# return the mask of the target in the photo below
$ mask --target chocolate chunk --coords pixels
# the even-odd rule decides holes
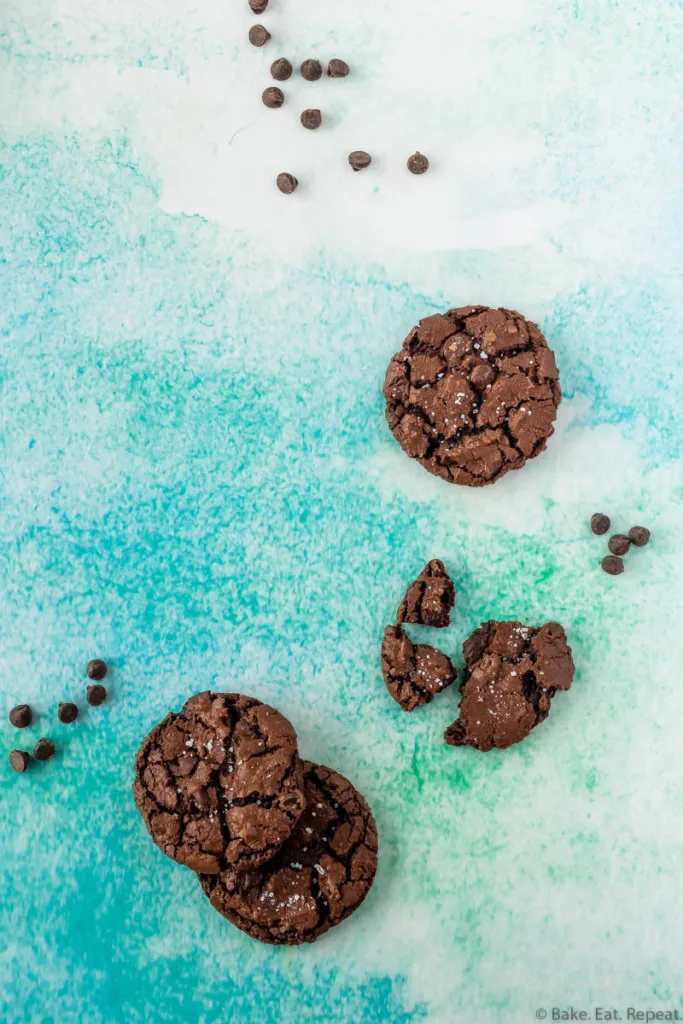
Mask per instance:
[[[594,513],[591,518],[591,529],[594,534],[599,535],[604,535],[609,530],[611,523],[610,519],[607,515],[600,513]]]
[[[316,81],[321,78],[323,71],[321,63],[317,60],[313,59],[307,59],[301,64],[300,73],[303,78],[308,81]]]
[[[12,725],[17,728],[24,728],[30,725],[32,721],[32,710],[28,704],[22,704],[12,708],[9,713],[9,720]]]
[[[307,109],[302,112],[300,120],[303,127],[310,130],[314,130],[320,127],[322,123],[322,115],[320,109]]]
[[[33,754],[36,760],[43,761],[49,760],[56,752],[55,745],[49,740],[45,738],[39,739],[34,748]]]
[[[397,624],[405,623],[416,624],[437,628],[443,628],[450,625],[450,612],[454,604],[455,596],[454,586],[441,560],[435,559],[428,563],[417,578],[408,588],[397,613]]]
[[[624,571],[624,563],[620,557],[614,555],[609,555],[602,559],[601,566],[604,571],[610,575],[615,576],[622,574]]]
[[[292,174],[286,173],[280,173],[277,178],[277,187],[282,193],[288,195],[293,193],[298,188],[298,180]]]
[[[249,41],[256,47],[261,47],[265,45],[271,37],[271,35],[265,27],[261,25],[253,25],[249,31]]]
[[[483,752],[489,751],[495,747],[504,749],[522,740],[548,716],[551,700],[558,690],[569,690],[574,676],[575,667],[564,629],[558,623],[550,622],[539,628],[528,627],[518,622],[500,622],[492,620],[478,628],[462,646],[467,670],[460,688],[462,696],[458,718],[445,732],[445,742],[454,746],[468,745]]]
[[[86,673],[90,679],[99,681],[105,677],[107,673],[107,666],[105,662],[99,659],[94,659],[89,661],[86,668]]]
[[[10,751],[8,760],[11,767],[16,773],[23,773],[29,768],[29,756],[28,752],[15,749]]]
[[[425,318],[412,330],[388,366],[384,384],[387,420],[395,438],[409,457],[416,459],[425,469],[449,482],[478,487],[496,482],[510,470],[519,468],[543,451],[552,432],[561,394],[555,359],[538,327],[513,311],[478,306],[452,310]]]
[[[77,718],[79,713],[77,705],[71,702],[60,702],[58,708],[58,720],[64,724],[72,724]]]
[[[400,625],[386,627],[382,643],[381,654],[382,673],[389,693],[404,711],[411,712],[419,705],[429,704],[437,694],[452,684],[456,677],[456,671],[448,657],[436,648],[422,644],[413,644]]]
[[[273,856],[290,835],[304,809],[303,774],[294,728],[278,711],[254,699],[236,694],[223,694],[206,691],[189,699],[179,713],[171,713],[147,735],[137,755],[133,788],[134,799],[152,839],[168,857],[197,871],[215,873],[230,866],[238,870],[260,865]]]
[[[102,684],[95,684],[87,686],[86,695],[86,699],[89,705],[96,707],[104,703],[107,697],[107,690]]]
[[[256,14],[262,14],[266,10],[268,6],[269,0],[248,0],[251,11]]]
[[[285,58],[280,58],[271,64],[271,74],[273,78],[278,81],[285,81],[289,79],[293,72],[293,67],[290,61]]]
[[[313,941],[351,915],[361,904],[371,888],[376,871],[378,848],[376,823],[366,801],[347,779],[327,767],[304,762],[304,781],[306,809],[291,837],[271,860],[259,868],[240,871],[229,869],[217,874],[199,874],[202,888],[216,910],[242,931],[261,942],[276,945],[295,945]]]
[[[640,526],[635,526],[630,529],[628,537],[632,544],[638,547],[642,547],[647,545],[651,537],[651,533],[647,528]]]
[[[343,60],[337,59],[331,59],[328,65],[327,73],[330,78],[342,78],[349,75],[349,66]]]
[[[371,164],[372,160],[371,156],[367,153],[363,151],[354,151],[348,156],[348,161],[352,169],[356,172],[366,168]]]
[[[429,160],[422,154],[418,152],[409,157],[407,164],[408,170],[415,175],[423,175],[429,168]]]
[[[267,87],[262,94],[262,100],[265,106],[271,109],[279,109],[284,103],[285,97],[283,91],[277,87]]]
[[[631,544],[630,538],[624,535],[616,534],[611,537],[608,542],[608,546],[609,550],[612,554],[621,556],[625,554],[629,551]]]

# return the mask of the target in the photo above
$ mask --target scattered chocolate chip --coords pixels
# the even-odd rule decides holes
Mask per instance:
[[[77,705],[71,702],[60,702],[58,708],[58,720],[64,724],[71,724],[78,718],[78,709]]]
[[[261,47],[265,45],[271,37],[271,35],[265,27],[261,25],[253,25],[249,31],[249,41],[256,47]]]
[[[616,534],[611,537],[608,543],[609,551],[614,555],[622,556],[628,552],[631,544],[630,538],[624,535]]]
[[[280,173],[277,178],[277,187],[282,193],[288,195],[293,193],[298,188],[298,180],[292,174],[286,173]]]
[[[86,672],[89,678],[96,680],[101,680],[107,675],[107,666],[105,662],[99,659],[94,659],[89,661],[86,668]]]
[[[86,695],[86,701],[92,706],[96,707],[101,705],[106,700],[107,694],[106,688],[100,684],[96,684],[87,686]]]
[[[620,557],[613,555],[609,555],[602,560],[601,565],[603,570],[610,575],[617,576],[624,572],[624,563]]]
[[[24,728],[31,724],[32,720],[32,711],[29,705],[23,704],[12,708],[9,713],[9,720],[12,725],[17,728]]]
[[[348,156],[348,161],[352,169],[356,172],[366,168],[371,164],[372,160],[371,156],[367,153],[363,151],[354,151]]]
[[[409,157],[407,164],[408,170],[415,175],[420,175],[425,173],[429,168],[429,160],[425,156],[418,152]]]
[[[293,72],[293,67],[290,61],[285,58],[280,58],[271,65],[271,74],[274,79],[278,81],[285,81],[289,79]]]
[[[249,0],[249,6],[252,12],[256,14],[261,14],[265,11],[268,6],[269,0]]]
[[[308,81],[316,81],[320,79],[322,75],[322,65],[318,60],[312,59],[307,59],[301,64],[300,71],[302,77]]]
[[[600,513],[595,513],[591,518],[591,529],[594,534],[599,535],[604,535],[609,530],[611,523],[610,519],[607,515]]]
[[[632,544],[638,547],[646,546],[649,542],[651,535],[650,531],[646,528],[641,526],[634,526],[629,532],[628,537]]]
[[[322,115],[320,109],[307,109],[302,112],[300,120],[303,127],[310,130],[314,130],[320,127],[322,123]]]
[[[262,94],[262,100],[265,106],[272,109],[280,108],[284,104],[285,96],[281,89],[277,87],[267,87]]]
[[[342,78],[348,76],[349,72],[349,66],[343,61],[339,59],[331,59],[328,65],[327,73],[330,78]]]
[[[14,771],[18,773],[22,773],[26,771],[29,765],[29,756],[28,752],[14,749],[9,752],[9,764]]]
[[[35,758],[40,761],[45,761],[53,757],[56,752],[55,745],[49,740],[45,738],[41,738],[35,745],[33,753]]]

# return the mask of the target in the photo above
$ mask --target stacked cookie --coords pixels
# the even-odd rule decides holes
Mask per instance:
[[[136,805],[154,842],[168,857],[196,872],[202,888],[217,911],[250,936],[270,944],[289,945],[311,942],[346,918],[362,903],[372,884],[377,866],[377,828],[369,806],[349,781],[331,769],[300,759],[296,734],[290,722],[278,710],[247,696],[206,691],[190,698],[179,713],[171,713],[146,736],[136,758],[133,791]]]

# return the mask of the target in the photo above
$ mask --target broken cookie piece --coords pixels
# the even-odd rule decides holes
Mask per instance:
[[[469,745],[485,753],[495,747],[504,749],[522,740],[548,716],[551,701],[557,690],[569,690],[574,676],[575,666],[563,627],[553,621],[538,628],[528,627],[519,622],[500,622],[491,620],[477,629],[462,646],[467,672],[460,688],[462,696],[458,718],[445,732],[445,743],[455,746]]]
[[[448,657],[436,648],[422,644],[413,644],[400,625],[386,627],[382,643],[381,658],[383,676],[389,692],[404,711],[411,712],[419,705],[429,704],[437,694],[452,684],[456,677],[456,671]]]
[[[403,623],[417,624],[437,628],[444,628],[450,626],[450,613],[455,601],[455,593],[454,586],[441,560],[435,559],[428,563],[417,578],[409,586],[398,610],[397,621],[399,625]]]

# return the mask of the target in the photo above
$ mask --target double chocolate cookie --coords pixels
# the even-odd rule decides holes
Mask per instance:
[[[298,754],[296,734],[288,720],[276,710],[250,697],[206,691],[190,698],[179,713],[171,713],[147,735],[139,751],[135,764],[134,799],[153,840],[168,857],[199,872],[216,873],[228,867],[240,870],[259,865],[270,859],[290,836],[305,807],[302,763]]]
[[[328,768],[304,761],[304,783],[306,809],[290,838],[273,858],[263,866],[242,871],[227,869],[218,874],[200,874],[202,887],[215,909],[245,933],[265,943],[279,945],[294,945],[312,941],[350,915],[364,900],[373,882],[377,865],[377,831],[373,816],[365,800],[345,778]]]
[[[468,745],[486,753],[495,747],[504,749],[524,739],[532,729],[548,716],[551,700],[558,690],[569,690],[574,676],[575,667],[564,629],[558,623],[550,622],[537,629],[515,622],[500,622],[491,620],[476,630],[462,646],[467,672],[460,688],[462,696],[458,718],[445,732],[445,742],[454,746]]]
[[[407,455],[418,460],[428,471],[452,483],[477,487],[495,482],[511,469],[517,469],[544,450],[553,430],[561,395],[558,372],[553,354],[539,328],[514,311],[472,305],[428,317],[410,332],[401,349],[391,360],[385,378],[386,417],[393,434]]]
[[[405,712],[412,712],[417,706],[431,703],[435,696],[453,683],[456,677],[456,671],[449,658],[439,650],[429,645],[413,643],[400,625],[386,627],[381,648],[382,673],[389,693]]]
[[[441,560],[435,559],[428,563],[417,578],[408,588],[397,612],[397,622],[423,625],[436,628],[444,628],[450,626],[450,613],[456,600],[454,586]]]

